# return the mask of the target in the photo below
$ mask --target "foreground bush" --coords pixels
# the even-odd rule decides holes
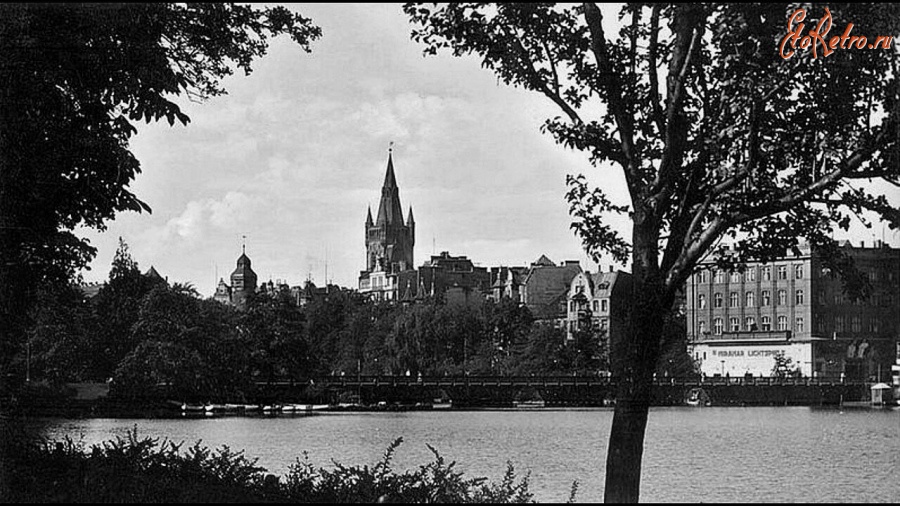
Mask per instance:
[[[462,473],[454,470],[455,462],[447,463],[434,448],[428,446],[435,456],[433,461],[414,470],[398,474],[391,467],[392,454],[403,441],[400,437],[390,445],[381,461],[371,467],[348,467],[335,463],[335,469],[314,468],[305,458],[296,462],[285,477],[274,476],[239,452],[234,452],[225,446],[212,452],[198,443],[182,453],[180,444],[149,438],[139,439],[135,430],[125,439],[120,438],[91,447],[89,452],[68,438],[63,442],[21,442],[15,445],[17,451],[8,453],[2,500],[12,502],[362,502],[402,502],[521,503],[534,502],[529,486],[528,475],[518,481],[511,463],[500,483],[489,483],[486,478],[464,478]],[[574,483],[569,500],[574,498],[576,487]]]

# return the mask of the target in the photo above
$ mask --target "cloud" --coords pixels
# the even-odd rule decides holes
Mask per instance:
[[[258,214],[260,204],[258,200],[240,192],[228,192],[222,199],[207,199],[190,201],[185,206],[181,214],[170,219],[162,226],[150,227],[141,237],[144,241],[163,244],[174,241],[185,242],[194,242],[204,239],[212,227],[222,230],[234,229],[252,222]]]

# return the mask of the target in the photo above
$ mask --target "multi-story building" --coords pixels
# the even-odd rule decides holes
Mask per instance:
[[[237,265],[230,278],[231,282],[230,286],[224,282],[224,279],[220,279],[214,295],[214,299],[223,303],[233,305],[242,310],[245,309],[249,298],[256,292],[257,286],[257,274],[252,270],[250,258],[245,255],[245,247],[242,245],[242,253],[237,260]]]
[[[441,298],[447,303],[477,307],[483,302],[485,293],[490,287],[490,275],[487,268],[475,266],[472,261],[465,256],[452,256],[447,252],[443,252],[439,255],[434,255],[415,271],[404,272],[397,276],[400,286],[401,300],[408,302],[428,296]]]
[[[566,341],[573,340],[575,332],[589,328],[597,332],[599,338],[607,342],[609,355],[611,358],[620,356],[617,351],[627,332],[632,294],[632,274],[614,269],[610,266],[609,272],[592,273],[585,271],[578,273],[571,281],[567,295]]]
[[[532,263],[520,287],[521,303],[528,307],[535,320],[553,324],[558,327],[562,327],[566,324],[567,314],[567,296],[572,279],[583,271],[578,261],[564,261],[561,265],[557,265],[543,254],[539,259]]]
[[[365,225],[366,261],[366,269],[360,272],[359,281],[359,292],[368,294],[376,300],[397,300],[403,295],[400,274],[414,270],[415,223],[411,206],[409,210],[408,218],[404,221],[392,159],[390,152],[376,220],[372,219],[371,209],[369,207]]]
[[[714,269],[712,259],[690,278],[685,287],[688,342],[694,358],[701,362],[701,370],[705,375],[740,376],[748,374],[768,376],[773,370],[775,357],[782,354],[798,367],[803,375],[821,377],[877,378],[880,368],[883,377],[889,369],[900,330],[900,250],[886,246],[879,241],[872,248],[858,247],[844,243],[842,249],[868,277],[872,289],[868,299],[851,301],[839,277],[829,270],[818,252],[802,246],[800,255],[783,257],[768,263],[750,262],[742,272],[729,272]]]
[[[517,302],[521,301],[521,288],[529,271],[527,267],[500,266],[490,268],[491,289],[487,297],[498,303],[501,299],[506,298]]]

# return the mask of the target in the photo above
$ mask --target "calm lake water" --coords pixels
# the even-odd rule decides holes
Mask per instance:
[[[531,489],[539,502],[565,502],[573,480],[579,481],[578,502],[602,501],[607,439],[612,417],[612,410],[588,410],[403,412],[381,413],[334,413],[272,417],[237,417],[174,419],[42,419],[33,421],[51,440],[69,436],[88,445],[126,434],[136,425],[139,436],[149,435],[191,445],[198,440],[211,447],[227,446],[259,459],[258,464],[280,475],[305,451],[314,466],[332,468],[332,459],[347,465],[375,464],[395,437],[405,438],[395,455],[394,469],[412,469],[433,459],[425,444],[430,444],[469,477],[486,476],[495,481],[502,477],[509,459],[519,473],[531,472]],[[711,408],[656,408],[651,411],[645,446],[641,500],[648,502],[900,502],[900,410],[844,409],[793,407]]]

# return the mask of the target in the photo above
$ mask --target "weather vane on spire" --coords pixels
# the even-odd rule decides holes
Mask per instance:
[[[389,153],[392,153],[392,148],[395,142],[391,141],[389,143]]]
[[[245,249],[246,235],[242,235],[242,254],[245,254]]]

